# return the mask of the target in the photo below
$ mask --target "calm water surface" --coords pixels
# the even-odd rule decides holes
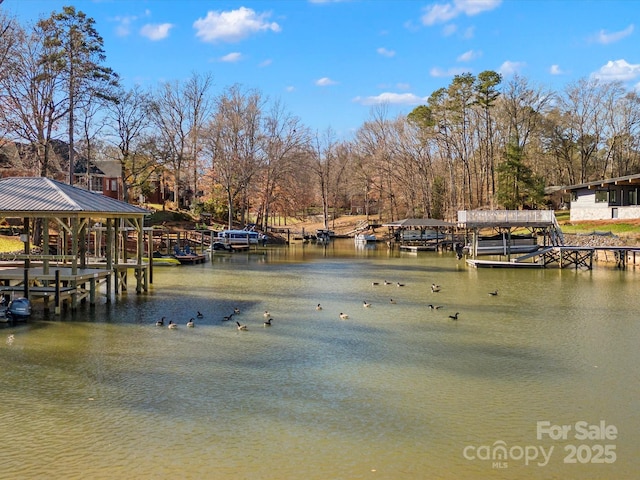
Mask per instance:
[[[449,254],[388,252],[385,246],[355,250],[351,242],[337,241],[328,247],[301,244],[249,254],[216,254],[212,262],[201,265],[155,268],[153,289],[146,295],[127,294],[109,304],[84,305],[61,320],[38,313],[26,325],[0,326],[0,478],[281,479],[569,479],[636,478],[640,469],[639,300],[639,272],[598,265],[593,271],[470,269]],[[555,428],[537,433],[538,422],[570,426],[563,438]],[[153,326],[162,315],[181,324],[177,331]],[[205,315],[192,330],[184,325],[199,310]],[[273,327],[263,327],[265,309],[273,316]],[[242,311],[230,321],[222,320],[236,307]],[[237,331],[235,319],[249,326],[246,332]],[[442,285],[439,294],[429,290],[432,283]],[[457,323],[447,317],[460,311]],[[444,306],[432,311],[428,304]]]

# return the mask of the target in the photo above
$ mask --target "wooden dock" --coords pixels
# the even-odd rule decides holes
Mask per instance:
[[[96,303],[100,286],[105,285],[104,295],[109,302],[111,294],[111,278],[113,278],[115,293],[127,291],[127,275],[131,269],[136,277],[136,292],[148,291],[149,277],[149,264],[123,263],[113,265],[111,269],[106,268],[106,264],[99,264],[89,265],[85,268],[73,268],[69,266],[49,265],[46,269],[42,266],[33,265],[28,268],[14,262],[7,262],[0,266],[0,291],[19,295],[31,299],[42,300],[45,306],[45,310],[49,310],[51,301],[53,301],[55,314],[59,314],[64,303],[74,309],[87,298],[92,305]]]

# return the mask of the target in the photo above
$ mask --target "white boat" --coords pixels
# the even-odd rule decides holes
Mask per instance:
[[[361,233],[355,235],[354,239],[356,243],[364,243],[375,242],[377,241],[377,237],[373,234],[367,234]]]
[[[217,236],[213,237],[212,240],[213,244],[218,243],[225,245],[257,245],[260,240],[260,235],[257,231],[243,230],[225,230],[218,232]]]
[[[440,239],[444,238],[444,234],[438,232],[438,231],[430,229],[417,230],[413,229],[403,230],[400,233],[400,240],[405,241],[421,241],[434,240],[440,238]]]

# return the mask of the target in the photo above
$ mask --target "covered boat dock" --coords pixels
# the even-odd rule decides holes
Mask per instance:
[[[443,251],[447,249],[452,249],[456,242],[455,235],[456,224],[437,219],[423,218],[410,218],[383,224],[381,226],[389,228],[390,247],[394,244],[398,244],[400,249],[413,252],[421,251],[425,250],[430,251]]]
[[[136,280],[136,293],[147,291],[149,283],[149,263],[143,261],[144,249],[144,235],[143,218],[150,213],[145,209],[51,179],[43,177],[12,177],[0,179],[0,217],[7,219],[21,219],[20,239],[24,246],[22,253],[4,254],[0,256],[0,292],[20,292],[25,298],[39,298],[44,300],[47,309],[50,298],[54,300],[55,313],[59,313],[62,302],[69,299],[72,308],[85,298],[95,303],[98,286],[103,283],[107,286],[105,296],[109,302],[113,292],[118,293],[127,290],[128,271],[133,270]],[[96,251],[102,251],[104,257],[91,262],[88,255],[91,238],[89,232],[93,225],[103,221],[106,226],[100,245],[95,246]],[[135,232],[135,256],[128,258],[129,231]],[[52,243],[49,229],[58,230],[57,240]]]

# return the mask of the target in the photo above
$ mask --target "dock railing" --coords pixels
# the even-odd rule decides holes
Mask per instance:
[[[544,224],[553,225],[555,221],[555,215],[553,210],[465,210],[463,211],[458,211],[458,224],[463,226],[484,225],[513,225]]]

